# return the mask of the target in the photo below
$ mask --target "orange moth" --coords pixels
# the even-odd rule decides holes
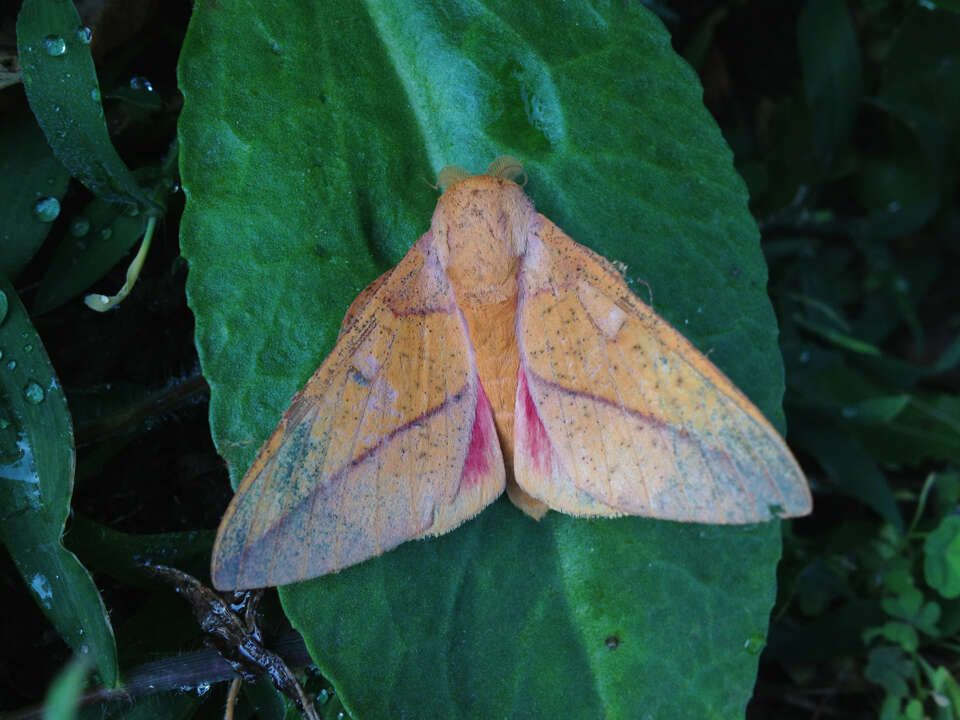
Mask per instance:
[[[631,292],[612,263],[571,239],[535,208],[514,180],[523,172],[517,160],[497,158],[485,174],[473,176],[459,168],[444,168],[439,183],[448,187],[439,200],[429,228],[398,265],[367,286],[348,309],[334,350],[299,392],[247,472],[220,525],[212,560],[212,582],[221,590],[286,584],[333,572],[386,552],[407,540],[446,533],[482,510],[505,491],[519,508],[537,520],[549,509],[577,516],[641,516],[700,523],[749,523],[809,513],[812,498],[801,470],[785,444],[759,410],[693,345]]]

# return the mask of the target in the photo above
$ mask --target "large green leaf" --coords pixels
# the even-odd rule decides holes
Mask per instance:
[[[182,176],[187,199],[180,244],[191,265],[188,287],[203,368],[211,386],[211,426],[236,482],[296,391],[331,349],[343,312],[360,289],[399,258],[428,226],[436,196],[424,183],[450,162],[479,172],[495,156],[507,152],[523,159],[530,179],[527,190],[539,208],[575,239],[628,266],[627,279],[738,383],[781,426],[782,371],[756,228],[747,211],[746,192],[718,130],[701,103],[696,75],[674,54],[661,22],[637,3],[606,6],[544,3],[281,3],[265,10],[226,0],[196,5],[180,60]],[[417,542],[332,576],[286,588],[281,593],[287,614],[357,717],[491,717],[495,716],[740,717],[750,695],[774,592],[779,526],[711,527],[632,518],[592,521],[552,514],[538,524],[501,501],[442,538]]]
[[[92,660],[106,686],[114,686],[119,680],[113,631],[103,603],[89,572],[61,543],[73,489],[75,457],[73,433],[65,396],[42,344],[16,292],[4,276],[0,277],[0,354],[0,537],[38,604],[65,641],[80,655]]]

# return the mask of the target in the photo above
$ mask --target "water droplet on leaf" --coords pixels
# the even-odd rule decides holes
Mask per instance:
[[[42,387],[36,381],[32,380],[27,383],[24,389],[24,395],[27,401],[33,404],[39,404],[43,401],[45,396]]]
[[[70,233],[75,237],[84,237],[89,231],[90,227],[90,223],[88,219],[80,217],[73,220],[70,227]]]
[[[77,38],[84,44],[90,44],[92,37],[92,32],[91,27],[83,26],[78,28],[76,32]]]
[[[61,56],[65,54],[67,50],[67,46],[63,37],[58,35],[47,35],[43,41],[43,48],[47,55],[54,56]]]
[[[60,211],[60,204],[58,199],[54,197],[47,197],[39,199],[34,206],[33,212],[35,217],[42,222],[51,222],[56,219]]]
[[[0,323],[2,323],[6,317],[8,310],[8,300],[6,294],[2,291],[0,291]],[[2,358],[2,352],[0,352],[0,358]]]
[[[765,645],[765,636],[759,633],[752,633],[745,641],[743,646],[746,651],[752,655],[759,655]]]

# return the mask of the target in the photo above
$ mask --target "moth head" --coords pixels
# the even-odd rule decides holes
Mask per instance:
[[[521,162],[515,157],[508,155],[502,155],[494,159],[489,165],[485,173],[486,175],[516,182],[517,178],[523,176],[523,182],[518,184],[522,187],[526,185],[527,176]],[[475,175],[459,165],[448,165],[441,169],[437,177],[436,187],[444,191],[453,184]]]
[[[530,224],[535,214],[532,203],[521,188],[511,179],[524,173],[516,159],[499,158],[491,164],[489,174],[468,175],[461,167],[447,167],[441,173],[440,182],[452,181],[438,201],[432,224],[434,236],[444,241],[452,256],[461,253],[466,261],[477,262],[475,247],[491,248],[500,246],[506,250],[504,257],[518,257],[524,252]],[[511,269],[504,272],[515,272]]]

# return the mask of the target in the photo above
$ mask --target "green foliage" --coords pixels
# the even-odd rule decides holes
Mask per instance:
[[[78,655],[90,657],[106,686],[118,684],[119,676],[113,632],[105,608],[89,573],[61,541],[72,493],[75,457],[72,426],[64,394],[42,343],[13,287],[0,275],[0,293],[5,297],[6,311],[0,321],[0,344],[3,368],[0,377],[0,537],[39,606]]]
[[[152,203],[117,154],[108,136],[101,103],[100,89],[89,48],[92,31],[83,25],[72,0],[25,0],[21,8],[17,25],[18,48],[23,70],[23,81],[34,112],[56,156],[71,173],[99,196],[111,201],[129,205],[149,207]]]
[[[960,667],[953,661],[960,622],[957,519],[960,406],[956,393],[948,390],[960,360],[956,294],[949,268],[956,260],[958,133],[960,17],[918,5],[904,8],[885,2],[861,3],[854,23],[848,2],[807,0],[796,31],[804,96],[779,98],[766,111],[754,145],[743,127],[736,160],[751,184],[753,207],[760,221],[771,272],[771,289],[781,322],[781,343],[787,367],[786,409],[791,443],[809,462],[820,493],[816,528],[788,540],[784,569],[793,578],[794,602],[784,596],[766,657],[812,685],[836,682],[837,668],[851,669],[883,690],[873,706],[881,718],[960,718],[952,693]],[[800,670],[815,658],[826,673]]]
[[[25,107],[16,112],[5,113],[0,122],[0,197],[4,197],[4,211],[0,217],[0,272],[10,278],[16,277],[37,250],[50,230],[51,222],[59,215],[60,201],[66,191],[69,174],[54,156],[34,118]]]

